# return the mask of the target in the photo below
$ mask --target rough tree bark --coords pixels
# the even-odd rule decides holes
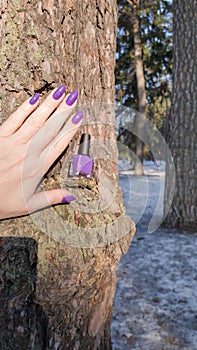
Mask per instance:
[[[176,173],[176,184],[171,184],[171,169],[167,169],[167,180],[165,194],[165,200],[168,204],[172,186],[176,185],[175,196],[171,208],[167,217],[167,225],[171,227],[177,227],[188,230],[196,231],[197,225],[197,138],[197,67],[196,63],[197,59],[197,51],[196,12],[197,0],[174,0],[174,48],[172,106],[169,118],[168,143],[173,156]]]
[[[0,339],[0,349],[19,349],[52,350],[81,349],[111,349],[110,336],[110,326],[113,301],[116,285],[115,264],[127,250],[135,230],[132,221],[124,215],[121,193],[117,181],[117,158],[113,109],[111,105],[114,99],[114,69],[116,22],[117,11],[115,2],[107,0],[64,1],[60,0],[23,0],[2,0],[0,4],[0,39],[1,49],[0,58],[1,80],[1,121],[5,120],[13,109],[35,92],[41,92],[43,96],[53,88],[63,83],[67,84],[67,91],[78,89],[80,93],[79,104],[85,104],[86,117],[84,125],[66,151],[66,155],[75,150],[81,133],[88,130],[96,142],[92,146],[95,162],[93,179],[73,183],[64,178],[67,165],[65,156],[48,175],[41,187],[51,188],[56,186],[62,179],[72,191],[76,190],[80,199],[76,205],[58,206],[42,211],[42,216],[32,216],[2,221],[0,247],[1,258]]]

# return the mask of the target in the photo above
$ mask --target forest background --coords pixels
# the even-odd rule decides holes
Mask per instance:
[[[144,85],[145,103],[144,115],[159,129],[163,136],[166,136],[167,128],[167,123],[171,102],[172,80],[172,50],[173,46],[172,29],[172,2],[169,0],[155,0],[153,1],[137,1],[136,3],[139,25],[138,23],[140,46],[140,55],[142,60]],[[117,41],[116,68],[116,98],[117,102],[136,110],[140,110],[138,97],[140,87],[137,81],[138,78],[136,70],[137,70],[135,59],[136,55],[134,22],[135,16],[134,5],[135,1],[118,0],[118,7],[119,11]],[[136,137],[129,134],[125,130],[119,130],[119,139],[126,144],[136,153]],[[150,149],[144,144],[142,148],[142,154],[139,155],[141,159],[153,159]],[[122,154],[123,158],[126,155]]]

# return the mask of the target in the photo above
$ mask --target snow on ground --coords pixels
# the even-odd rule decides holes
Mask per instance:
[[[113,350],[197,350],[197,234],[190,234],[161,228],[162,210],[162,200],[164,185],[164,167],[163,163],[158,169],[158,164],[152,163],[145,164],[146,176],[136,177],[124,169],[120,168],[120,183],[127,212],[137,223],[137,232],[127,254],[123,256],[118,266],[117,274],[118,282],[114,305],[113,319],[111,327]],[[150,228],[150,221],[152,216],[153,226],[158,228],[155,232]]]

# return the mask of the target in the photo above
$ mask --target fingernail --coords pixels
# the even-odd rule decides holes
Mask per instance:
[[[78,97],[78,91],[76,90],[71,93],[70,94],[67,98],[66,100],[66,104],[70,106],[72,106],[77,99]]]
[[[64,93],[66,89],[66,87],[67,86],[63,85],[57,88],[57,89],[53,94],[53,98],[56,100],[58,100]]]
[[[41,94],[38,93],[34,94],[31,98],[29,102],[31,105],[34,105],[38,100],[40,96],[40,95]]]
[[[73,116],[72,121],[73,124],[78,124],[81,120],[83,117],[83,113],[82,112],[78,112]]]
[[[75,197],[71,195],[63,197],[62,202],[63,203],[68,203],[72,201],[76,200],[76,197]]]

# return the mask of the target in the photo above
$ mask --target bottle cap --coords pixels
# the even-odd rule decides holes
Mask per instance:
[[[78,154],[83,155],[81,154],[85,155],[89,155],[90,141],[90,134],[86,133],[85,133],[83,134],[82,135],[80,141],[79,149],[78,150]]]

